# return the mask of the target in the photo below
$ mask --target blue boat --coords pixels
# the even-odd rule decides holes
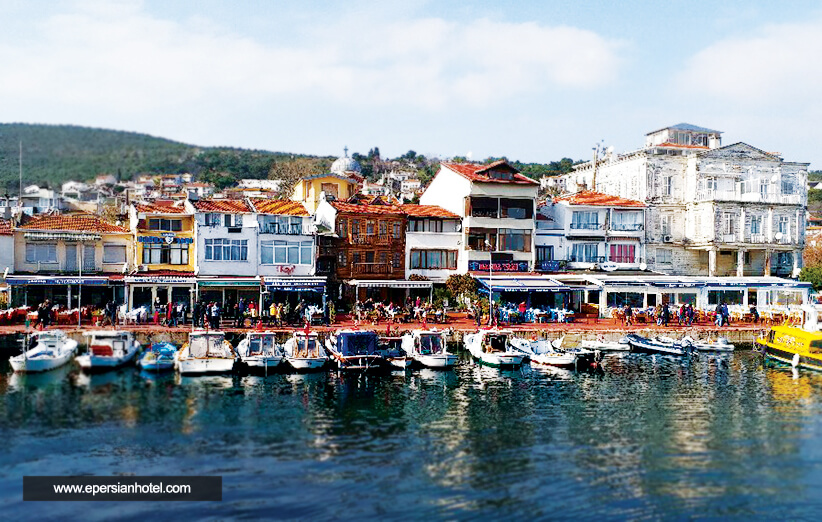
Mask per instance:
[[[378,336],[376,332],[356,330],[340,330],[334,335],[329,336],[326,342],[327,351],[340,370],[361,371],[369,371],[390,370],[391,366],[378,345]]]
[[[167,371],[175,369],[175,357],[178,350],[176,346],[168,342],[153,343],[140,360],[139,364],[143,370],[155,372]]]

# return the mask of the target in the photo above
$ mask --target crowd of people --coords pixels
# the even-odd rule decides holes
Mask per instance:
[[[448,322],[448,317],[444,306],[436,307],[428,300],[424,300],[418,296],[413,300],[409,295],[404,303],[380,302],[369,298],[364,301],[356,301],[353,310],[353,315],[357,324],[368,322],[372,324],[377,324],[381,321],[386,321],[390,323],[404,323],[416,321]]]
[[[691,326],[698,318],[699,312],[695,309],[691,303],[685,303],[678,307],[664,303],[658,305],[648,312],[649,319],[654,320],[658,326],[668,326],[675,320],[678,326]],[[717,327],[730,326],[730,315],[728,307],[724,302],[719,302],[714,309],[714,322]],[[635,311],[629,304],[625,304],[622,310],[624,324],[631,325],[635,323]],[[750,306],[750,313],[754,323],[759,322],[759,315],[756,306]]]

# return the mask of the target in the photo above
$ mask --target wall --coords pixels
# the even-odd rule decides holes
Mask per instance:
[[[230,233],[221,220],[221,224],[216,226],[205,226],[205,213],[198,212],[195,216],[195,221],[197,225],[196,244],[195,252],[197,257],[198,275],[219,275],[252,276],[257,275],[257,267],[259,260],[257,237],[257,222],[255,214],[241,214],[241,223],[240,232]],[[206,261],[205,239],[214,239],[247,240],[247,261]]]

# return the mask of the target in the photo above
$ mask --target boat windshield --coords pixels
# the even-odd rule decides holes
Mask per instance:
[[[377,336],[372,332],[365,332],[361,333],[349,333],[341,335],[340,341],[340,350],[342,354],[346,356],[355,355],[373,355],[377,348]]]
[[[273,336],[267,335],[253,335],[249,341],[249,355],[259,355],[265,353],[273,352],[274,341]]]
[[[443,345],[441,336],[437,335],[429,334],[420,336],[420,353],[424,355],[440,354],[443,350]]]
[[[486,352],[505,352],[507,349],[507,335],[499,334],[497,335],[489,335],[486,339],[485,345],[486,347]]]
[[[222,344],[223,346],[223,336],[219,335],[202,335],[194,336],[192,335],[190,339],[190,345],[189,352],[192,357],[206,357],[210,355],[223,355]]]
[[[295,357],[319,357],[318,343],[316,337],[297,337]]]
[[[403,354],[401,346],[402,344],[402,339],[393,337],[391,338],[381,338],[379,341],[379,348],[385,356],[392,357],[397,357]]]

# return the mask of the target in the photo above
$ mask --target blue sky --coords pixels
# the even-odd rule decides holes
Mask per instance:
[[[84,0],[46,3],[0,0],[0,121],[73,124],[142,132],[198,145],[223,145],[313,154],[340,154],[344,145],[363,153],[377,145],[385,156],[398,156],[410,149],[432,156],[468,155],[475,159],[502,155],[523,161],[546,162],[565,157],[587,160],[595,143],[601,140],[619,152],[641,147],[646,132],[683,121],[723,131],[725,144],[742,141],[822,170],[822,152],[816,144],[814,124],[822,117],[822,37],[822,7],[816,2],[552,2],[298,1],[118,1]]]

